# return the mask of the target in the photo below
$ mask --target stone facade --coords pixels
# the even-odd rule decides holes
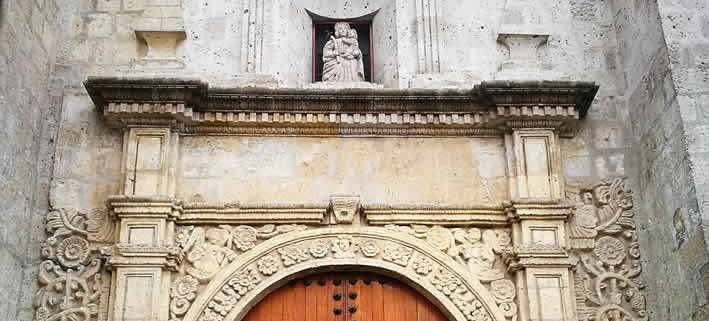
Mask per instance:
[[[706,222],[706,121],[704,117],[709,9],[703,1],[486,0],[461,2],[380,0],[353,3],[336,1],[117,0],[33,1],[1,0],[0,7],[0,103],[3,107],[0,147],[0,205],[3,209],[1,288],[7,299],[0,306],[0,317],[23,320],[77,317],[94,320],[197,320],[211,314],[238,320],[248,306],[290,276],[327,265],[360,265],[391,272],[423,291],[452,319],[552,320],[534,295],[540,291],[569,310],[559,320],[602,319],[605,309],[621,296],[621,314],[635,320],[706,320],[709,280]],[[372,20],[375,86],[355,89],[311,87],[311,14],[339,18],[368,16],[378,9]],[[152,283],[151,311],[116,308],[146,306],[116,298]],[[81,280],[82,300],[61,301],[73,293],[55,290],[68,279]],[[196,248],[218,254],[198,257]]]

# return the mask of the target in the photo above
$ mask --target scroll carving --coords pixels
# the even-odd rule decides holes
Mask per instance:
[[[570,223],[572,237],[584,241],[576,243],[577,254],[580,259],[575,276],[577,291],[581,292],[582,299],[577,301],[580,319],[597,321],[612,320],[646,321],[648,317],[645,297],[641,291],[645,287],[639,279],[641,271],[639,244],[632,219],[634,214],[631,193],[624,185],[624,179],[616,178],[580,192],[581,197],[573,218]]]
[[[503,255],[511,252],[512,247],[509,232],[504,229],[490,229],[482,230],[476,227],[464,228],[447,228],[439,226],[414,225],[410,226],[387,225],[388,229],[413,235],[419,238],[425,239],[428,244],[452,257],[460,264],[466,267],[478,280],[489,288],[495,297],[498,305],[508,319],[514,321],[517,317],[517,306],[514,300],[517,292],[513,282],[505,279],[505,272],[507,268],[503,262]],[[420,262],[418,257],[414,262],[417,273],[426,275],[430,270],[426,262]],[[441,288],[447,289],[450,285],[448,281],[444,282],[440,275],[433,277]]]
[[[38,273],[38,279],[40,287],[34,299],[35,311],[34,321],[83,321],[96,320],[99,313],[98,308],[100,302],[102,282],[101,269],[102,265],[101,260],[96,257],[97,251],[90,246],[89,239],[108,240],[112,235],[109,231],[113,228],[102,225],[111,223],[107,221],[95,219],[100,216],[92,213],[106,213],[100,209],[95,210],[89,215],[70,208],[61,208],[50,211],[47,215],[47,231],[52,235],[42,244],[41,255],[45,260],[40,265]]]
[[[503,278],[505,269],[500,255],[511,247],[511,241],[508,231],[502,229],[492,230],[494,229],[483,230],[474,227],[468,228],[448,228],[437,226],[414,225],[410,226],[387,225],[387,229],[407,233],[426,240],[426,242],[457,260],[461,264],[467,267],[473,275],[477,277],[480,281],[486,283]]]
[[[262,241],[280,234],[305,230],[307,226],[294,224],[278,225],[268,224],[258,227],[245,225],[233,226],[228,225],[210,226],[178,226],[176,230],[175,241],[179,249],[178,260],[178,276],[172,284],[170,290],[170,320],[177,321],[185,314],[201,289],[225,266],[236,259],[238,255],[250,250]],[[277,271],[279,262],[272,254],[261,258],[258,262],[256,270],[265,275],[271,275]],[[239,288],[232,285],[225,286],[220,297],[224,300],[217,305],[222,310],[226,310],[230,305],[232,292],[237,294],[246,291],[250,286],[242,284]],[[286,256],[293,255],[287,250],[283,250]]]

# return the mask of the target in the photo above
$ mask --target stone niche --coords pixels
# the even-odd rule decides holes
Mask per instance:
[[[647,320],[640,272],[638,243],[634,231],[631,195],[620,177],[579,189],[566,188],[561,169],[559,140],[573,137],[599,86],[586,82],[483,82],[468,90],[304,89],[213,88],[199,79],[90,78],[84,83],[105,126],[123,131],[123,148],[113,151],[121,163],[120,192],[105,199],[106,206],[85,213],[71,208],[54,208],[47,216],[49,237],[42,247],[35,320],[97,320],[222,321],[241,320],[260,299],[292,278],[324,269],[344,267],[391,274],[417,288],[452,320]]]

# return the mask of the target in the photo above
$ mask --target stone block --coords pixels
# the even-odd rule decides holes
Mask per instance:
[[[182,18],[183,16],[183,9],[180,7],[176,7],[164,6],[166,7],[161,7],[161,17],[166,18]]]
[[[97,11],[114,13],[119,11],[121,8],[121,0],[97,0],[96,5],[96,7]]]
[[[182,18],[163,18],[161,22],[161,30],[168,31],[180,31],[184,30],[184,22]]]
[[[155,31],[159,31],[163,29],[161,29],[162,19],[160,18],[154,18],[142,17],[138,19],[136,23],[135,30]]]
[[[147,0],[123,0],[123,4],[124,8],[122,8],[126,11],[137,11],[145,9]]]
[[[114,17],[109,14],[102,13],[98,14],[90,14],[88,17],[88,24],[87,29],[89,37],[97,37],[95,38],[107,37],[111,35],[113,31],[113,27]]]

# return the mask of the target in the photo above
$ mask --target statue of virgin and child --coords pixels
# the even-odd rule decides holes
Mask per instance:
[[[365,81],[364,74],[364,68],[361,50],[359,49],[357,31],[351,28],[349,24],[345,22],[339,22],[334,25],[335,32],[325,44],[323,52],[323,71],[322,82],[360,82]]]

